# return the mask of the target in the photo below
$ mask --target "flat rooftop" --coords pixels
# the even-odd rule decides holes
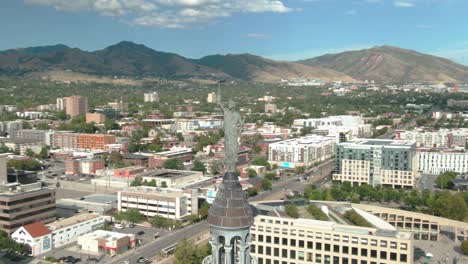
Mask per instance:
[[[198,173],[191,171],[179,170],[175,170],[155,169],[157,170],[152,170],[140,173],[139,173],[135,176],[148,177],[160,178],[173,179],[177,179],[197,174]]]
[[[94,219],[99,217],[99,215],[98,214],[90,213],[81,213],[68,218],[66,218],[62,220],[58,220],[47,225],[51,231],[52,231],[70,226],[86,221]]]
[[[407,140],[396,140],[376,139],[355,139],[347,142],[341,143],[340,144],[340,145],[349,146],[374,146],[393,147],[411,147],[415,146],[415,141]]]
[[[177,198],[185,196],[183,192],[184,191],[165,188],[155,187],[141,186],[137,186],[139,187],[130,187],[120,192],[123,192],[121,193],[140,195],[151,195],[163,197]]]
[[[322,136],[313,134],[302,137],[291,139],[289,139],[277,142],[271,144],[272,146],[285,145],[304,145],[319,144],[325,142],[331,141],[335,141],[334,137]]]

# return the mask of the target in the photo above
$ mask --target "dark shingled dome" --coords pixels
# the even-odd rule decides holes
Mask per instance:
[[[253,212],[249,204],[236,175],[232,172],[228,172],[224,175],[223,182],[219,188],[215,199],[209,213],[208,222],[213,226],[228,228],[243,228],[251,226],[254,220],[253,216]]]

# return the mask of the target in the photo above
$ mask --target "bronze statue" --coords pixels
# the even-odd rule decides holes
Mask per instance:
[[[224,103],[220,102],[220,106],[223,112],[224,116],[224,141],[225,163],[227,172],[235,172],[237,162],[238,158],[239,147],[238,140],[241,134],[244,122],[244,121],[239,112],[235,110],[236,104],[231,98],[228,103]]]

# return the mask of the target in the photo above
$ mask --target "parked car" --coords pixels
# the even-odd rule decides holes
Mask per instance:
[[[140,231],[136,234],[140,236],[145,234],[145,232],[144,231]]]
[[[135,226],[135,224],[131,223],[132,224],[127,224],[127,227],[132,228],[136,227]]]
[[[114,228],[119,229],[123,229],[126,227],[124,225],[120,224],[116,224],[115,223]]]

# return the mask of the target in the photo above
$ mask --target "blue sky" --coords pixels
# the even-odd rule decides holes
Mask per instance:
[[[446,57],[468,65],[468,1],[464,0],[2,0],[0,4],[0,50],[12,48],[55,44],[60,43],[87,50],[100,49],[123,40],[140,43],[157,50],[177,53],[190,58],[198,58],[209,54],[250,53],[281,60],[293,60],[312,57],[323,54],[363,48],[379,45],[392,45]]]

